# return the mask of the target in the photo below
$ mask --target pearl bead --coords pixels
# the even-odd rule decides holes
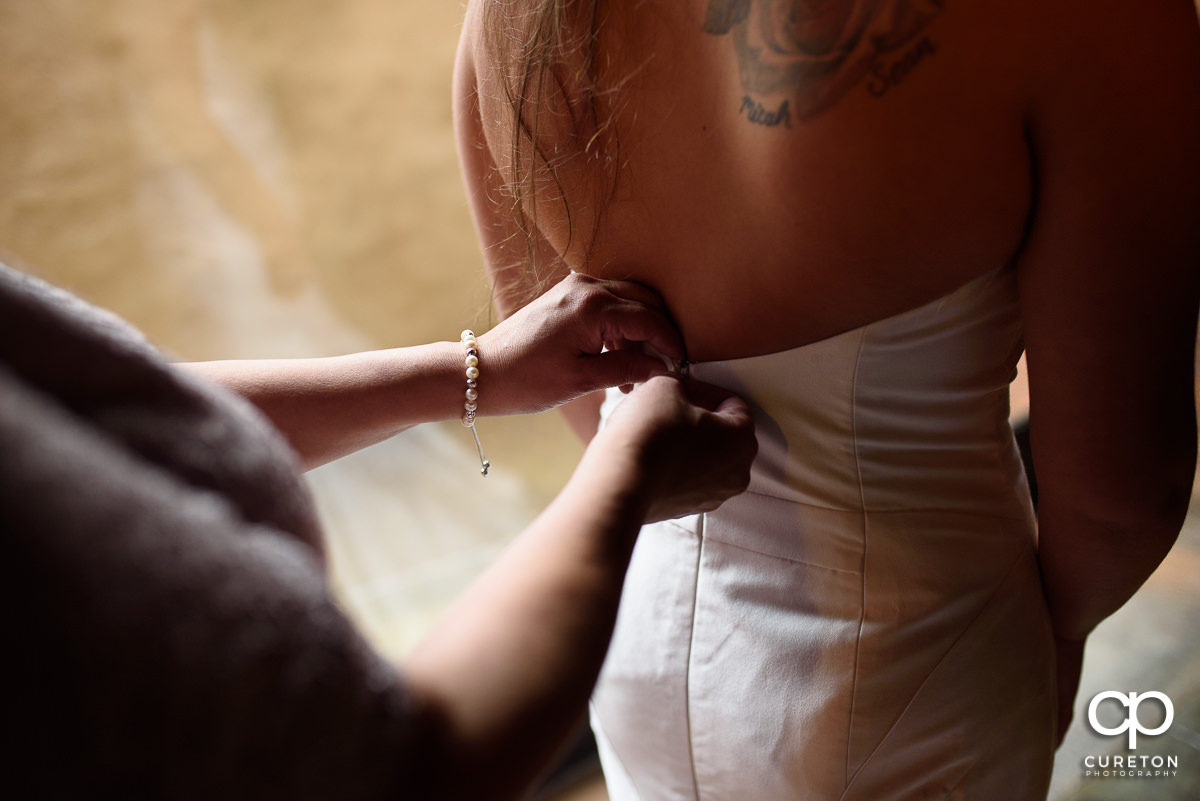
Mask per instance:
[[[464,329],[460,335],[460,340],[474,340],[475,336],[473,331],[469,329]]]
[[[479,363],[477,356],[473,355],[468,355],[465,360],[465,367],[477,367]]]
[[[472,401],[476,401],[478,397],[478,391],[475,389],[468,389],[465,394],[467,400]]]
[[[466,369],[466,376],[468,380],[473,380],[478,379],[479,375],[479,371],[477,367],[471,366]]]

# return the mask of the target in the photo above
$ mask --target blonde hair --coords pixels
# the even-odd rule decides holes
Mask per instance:
[[[510,110],[507,125],[508,152],[497,165],[515,224],[525,240],[526,261],[510,266],[520,270],[531,297],[546,289],[548,265],[538,263],[538,206],[557,202],[564,212],[568,238],[561,255],[567,259],[575,250],[574,269],[585,270],[588,252],[603,210],[615,187],[619,148],[614,128],[613,90],[599,90],[596,63],[596,33],[598,22],[598,0],[486,0],[482,20],[485,51],[497,67],[505,107]],[[576,230],[579,217],[591,219],[590,231]]]

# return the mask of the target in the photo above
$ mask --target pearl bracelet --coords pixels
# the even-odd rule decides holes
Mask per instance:
[[[485,459],[480,441],[475,426],[475,420],[477,411],[479,368],[479,354],[475,334],[469,329],[461,331],[460,340],[466,352],[465,365],[466,387],[464,409],[462,420],[463,425],[471,430],[477,449],[481,465],[481,474],[486,477],[491,466],[489,461]]]

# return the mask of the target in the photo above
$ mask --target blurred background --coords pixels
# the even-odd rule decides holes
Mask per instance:
[[[0,258],[127,317],[173,358],[184,360],[322,355],[456,338],[462,327],[490,327],[489,294],[456,163],[450,107],[451,71],[463,9],[461,3],[396,0],[0,0]],[[308,474],[329,535],[335,586],[346,608],[386,655],[403,657],[447,604],[562,485],[581,450],[556,415],[484,420],[479,429],[495,469],[483,481],[469,433],[456,423],[427,426]],[[1177,703],[1177,724],[1158,741],[1182,758],[1180,776],[1172,782],[1084,782],[1081,756],[1112,749],[1076,727],[1060,755],[1054,799],[1192,799],[1200,797],[1200,736],[1195,732],[1200,673],[1200,537],[1194,524],[1142,594],[1105,625],[1090,650],[1082,698],[1104,689],[1166,691]],[[574,788],[577,798],[605,798],[595,780]],[[1018,387],[1013,409],[1025,407]]]

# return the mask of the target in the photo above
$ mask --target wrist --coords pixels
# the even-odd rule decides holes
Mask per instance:
[[[621,515],[640,527],[648,517],[655,500],[653,484],[646,475],[638,449],[631,444],[608,436],[602,431],[594,438],[585,451],[568,485],[579,484],[594,493],[602,493],[610,506],[619,510]]]
[[[479,385],[478,416],[503,416],[526,411],[520,403],[519,394],[530,388],[521,386],[519,379],[510,382],[514,357],[511,346],[497,337],[497,333],[494,329],[476,336],[476,346],[479,375]]]

